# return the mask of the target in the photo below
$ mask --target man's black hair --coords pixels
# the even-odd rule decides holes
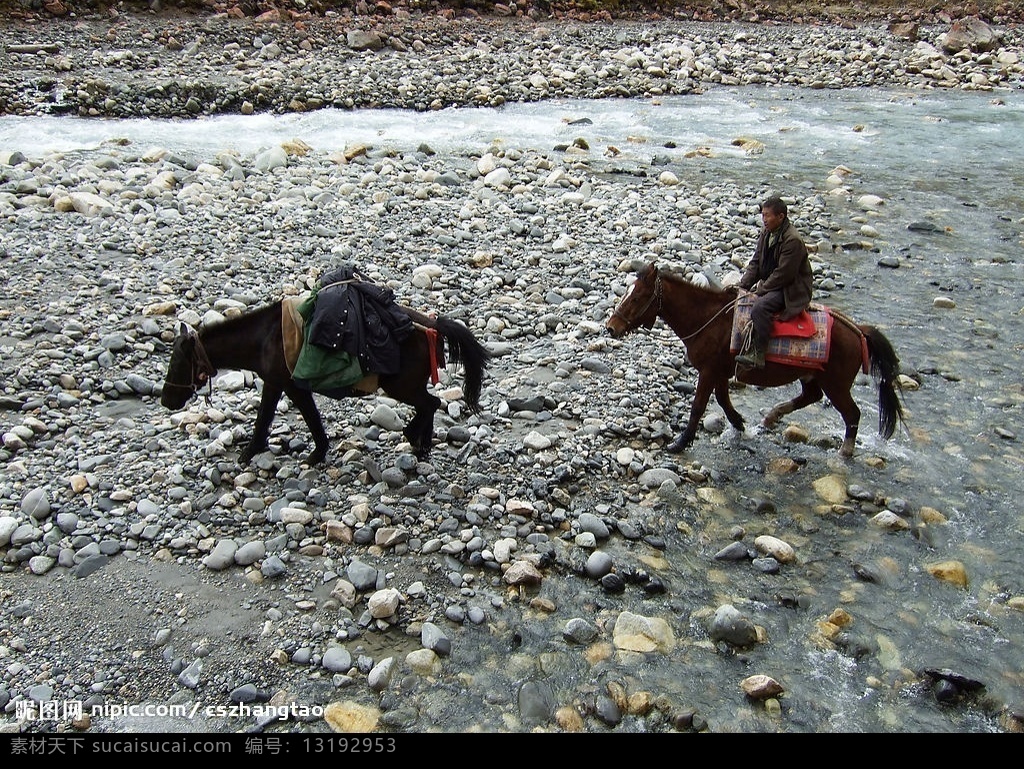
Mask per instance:
[[[780,214],[784,217],[788,216],[788,208],[785,202],[778,196],[771,196],[764,201],[760,207],[760,211],[767,207],[777,214]]]

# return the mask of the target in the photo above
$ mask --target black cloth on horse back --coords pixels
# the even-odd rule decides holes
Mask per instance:
[[[343,266],[321,277],[309,332],[309,341],[326,349],[345,352],[357,358],[364,372],[387,375],[397,373],[400,368],[400,345],[413,329],[412,320],[394,303],[394,291],[363,280],[352,265]]]

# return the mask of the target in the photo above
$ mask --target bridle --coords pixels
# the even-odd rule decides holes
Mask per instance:
[[[207,352],[198,333],[190,327],[184,326],[181,333],[194,342],[193,350],[190,356],[191,368],[191,377],[188,383],[165,381],[164,386],[190,390],[194,394],[198,394],[204,386],[208,389],[203,394],[209,404],[212,393],[212,382],[217,373],[216,368],[212,365]]]
[[[639,324],[639,318],[643,317],[652,305],[657,302],[657,314],[660,315],[663,307],[663,289],[662,280],[660,271],[656,273],[654,290],[651,296],[647,302],[632,318],[628,318],[621,310],[622,303],[619,304],[612,313],[612,318],[618,318],[629,328],[633,328]]]
[[[612,312],[612,318],[617,317],[631,329],[640,323],[637,319],[642,317],[657,300],[657,315],[661,315],[663,307],[663,286],[660,271],[657,271],[655,279],[655,288],[650,298],[640,311],[634,314],[634,318],[627,318],[621,311],[621,304]],[[705,330],[722,314],[732,310],[739,303],[739,296],[726,304],[698,329],[689,335],[681,336],[680,340],[685,342],[695,337]]]

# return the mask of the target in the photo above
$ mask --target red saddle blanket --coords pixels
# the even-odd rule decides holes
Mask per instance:
[[[824,305],[811,304],[805,311],[790,320],[784,321],[776,320],[765,358],[769,361],[795,366],[819,369],[823,368],[829,354],[833,316]],[[730,346],[730,352],[736,354],[741,350],[746,333],[746,327],[750,320],[752,305],[757,296],[751,293],[741,295],[735,307]]]

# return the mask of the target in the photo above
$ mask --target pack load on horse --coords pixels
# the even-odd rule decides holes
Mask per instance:
[[[337,399],[369,395],[379,390],[396,400],[414,407],[414,415],[402,431],[418,458],[427,458],[432,447],[434,416],[442,401],[428,390],[427,383],[438,381],[438,368],[446,368],[446,360],[463,367],[463,394],[468,410],[478,414],[482,381],[491,355],[464,324],[443,316],[433,317],[394,303],[392,292],[362,279],[350,266],[326,274],[315,291],[306,297],[290,297],[197,330],[183,324],[174,340],[160,403],[173,411],[181,408],[204,387],[209,388],[220,369],[254,371],[263,384],[253,436],[238,458],[243,465],[268,447],[269,430],[280,398],[285,394],[299,410],[312,435],[315,447],[306,460],[315,465],[325,460],[329,442],[313,392]]]
[[[802,389],[796,397],[773,406],[762,422],[767,429],[775,426],[781,417],[827,397],[845,422],[845,434],[839,453],[849,458],[854,452],[861,413],[850,392],[858,372],[871,373],[877,385],[879,401],[879,435],[888,440],[905,420],[899,394],[899,361],[890,342],[878,328],[856,323],[834,309],[812,304],[813,313],[792,320],[794,339],[771,339],[764,368],[737,368],[735,359],[742,345],[742,329],[734,322],[745,306],[746,296],[737,291],[698,286],[682,277],[661,271],[653,262],[644,266],[606,324],[607,331],[617,339],[640,327],[651,328],[659,317],[683,340],[690,364],[698,370],[697,384],[686,428],[665,448],[673,454],[691,446],[712,392],[733,428],[742,431],[745,423],[730,401],[729,382],[734,375],[742,383],[769,389],[799,381]]]

